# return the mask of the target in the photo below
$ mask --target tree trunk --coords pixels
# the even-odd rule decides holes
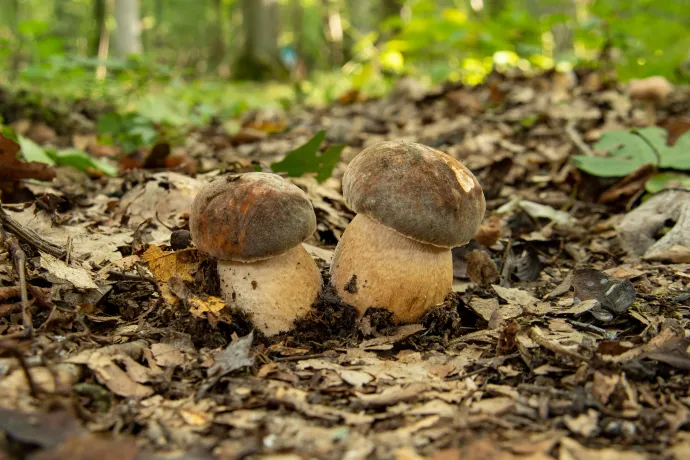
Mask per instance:
[[[140,5],[139,0],[116,0],[115,7],[115,16],[117,24],[117,28],[115,38],[115,46],[116,52],[119,57],[125,57],[131,55],[138,55],[142,53],[143,46],[141,40],[140,13]]]
[[[13,51],[11,60],[10,79],[12,82],[18,77],[21,65],[22,57],[22,41],[19,35],[20,7],[19,0],[14,0],[11,2],[12,8],[11,7],[12,13],[11,27],[14,41]]]
[[[223,0],[212,0],[212,5],[215,17],[213,26],[209,59],[211,67],[217,67],[223,60],[226,53],[225,38],[225,32],[223,12]]]
[[[93,14],[94,26],[89,42],[89,56],[96,56],[99,52],[99,46],[106,32],[106,0],[93,0],[92,9]]]
[[[279,7],[278,0],[242,0],[244,43],[243,52],[235,64],[233,73],[235,78],[242,79],[264,80],[273,77],[287,77],[287,71],[280,61],[278,42],[279,23],[278,19]]]
[[[342,66],[344,58],[342,21],[339,9],[337,3],[332,0],[326,2],[324,10],[325,34],[330,46],[330,62],[332,67],[338,67]]]

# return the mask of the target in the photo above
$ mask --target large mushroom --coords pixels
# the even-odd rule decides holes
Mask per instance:
[[[254,172],[227,176],[206,185],[194,199],[190,216],[190,227],[192,238],[198,250],[218,259],[218,271],[222,295],[226,302],[249,314],[255,326],[268,336],[290,329],[295,319],[305,316],[318,296],[322,283],[320,273],[314,261],[301,243],[310,237],[316,229],[316,219],[311,202],[303,191],[275,174]]]
[[[390,309],[396,322],[412,322],[418,320],[433,306],[443,302],[452,289],[452,259],[451,248],[469,243],[485,214],[485,201],[482,189],[474,175],[457,160],[438,150],[417,143],[386,141],[366,148],[351,161],[343,177],[343,195],[348,206],[357,214],[346,229],[336,248],[331,268],[331,282],[340,297],[363,314],[369,306]]]

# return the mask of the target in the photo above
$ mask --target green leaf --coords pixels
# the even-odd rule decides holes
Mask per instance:
[[[657,127],[648,127],[639,129],[611,131],[605,133],[602,137],[593,147],[597,150],[609,151],[610,157],[575,156],[572,161],[579,168],[591,174],[602,177],[617,177],[626,176],[646,164],[652,164],[664,169],[690,170],[690,133],[687,133],[678,139],[673,147],[667,145],[667,138],[668,134],[664,129]]]
[[[661,166],[667,168],[682,170],[690,170],[690,131],[679,137],[673,147],[664,146],[662,154],[662,159]]]
[[[92,157],[87,153],[77,149],[67,149],[55,152],[55,161],[60,165],[73,167],[82,171],[84,171],[88,168],[94,168],[99,170],[109,176],[115,176],[118,172],[118,168],[115,166],[102,160]]]
[[[596,157],[590,156],[578,155],[572,158],[572,162],[580,169],[592,175],[600,177],[619,177],[628,175],[638,169],[639,165],[629,159]]]
[[[307,174],[316,173],[316,178],[319,183],[324,181],[330,177],[334,168],[340,159],[340,154],[345,145],[335,145],[331,146],[321,155],[318,154],[319,147],[325,138],[325,131],[321,130],[303,145],[288,153],[282,161],[271,163],[271,169],[275,172],[285,172],[291,177],[299,177]]]
[[[17,135],[21,150],[20,151],[23,157],[27,161],[35,161],[51,165],[55,165],[55,161],[51,157],[46,151],[46,150],[31,140],[22,136],[18,136]]]
[[[652,194],[662,191],[666,185],[672,182],[676,182],[679,186],[686,187],[690,187],[690,176],[674,173],[660,173],[651,177],[645,184],[646,191]]]

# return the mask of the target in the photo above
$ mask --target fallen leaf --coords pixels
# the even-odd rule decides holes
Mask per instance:
[[[49,254],[41,252],[41,256],[40,261],[41,265],[49,274],[45,277],[50,281],[56,283],[62,283],[67,282],[71,284],[77,289],[99,289],[98,285],[94,282],[89,272],[83,269],[72,266],[68,266],[65,262],[61,261]]]
[[[156,343],[151,345],[151,351],[158,366],[165,367],[174,367],[184,364],[184,354],[179,349],[164,343]]]
[[[215,363],[208,369],[207,374],[209,378],[219,378],[235,370],[245,367],[254,366],[255,357],[249,354],[253,340],[253,331],[247,335],[230,343],[224,350],[217,352],[214,356]]]
[[[177,297],[169,290],[168,282],[171,277],[175,276],[184,281],[193,281],[193,273],[198,266],[198,262],[195,256],[197,250],[191,249],[186,249],[179,251],[164,251],[159,247],[151,244],[141,257],[142,261],[148,264],[149,269],[159,283],[163,297],[171,306],[178,302]]]
[[[534,306],[538,301],[537,299],[525,291],[515,288],[506,288],[499,285],[492,285],[492,287],[499,297],[511,304],[519,306],[523,308],[529,308]]]
[[[54,168],[47,164],[33,161],[26,162],[17,157],[20,148],[19,144],[4,136],[0,132],[0,181],[17,181],[23,179],[35,179],[45,181],[52,181],[56,176],[56,172]]]

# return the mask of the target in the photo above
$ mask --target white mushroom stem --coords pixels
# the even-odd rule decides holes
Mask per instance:
[[[331,282],[343,301],[355,307],[361,316],[370,306],[392,310],[396,322],[413,322],[418,320],[432,307],[441,303],[452,289],[452,255],[450,249],[426,244],[407,238],[362,214],[357,214],[345,231],[336,249],[331,267]]]
[[[321,275],[314,261],[304,247],[300,244],[286,253],[264,260],[253,262],[218,261],[218,271],[222,296],[227,303],[247,313],[255,326],[268,337],[290,329],[296,319],[304,317],[310,310],[322,286]]]

